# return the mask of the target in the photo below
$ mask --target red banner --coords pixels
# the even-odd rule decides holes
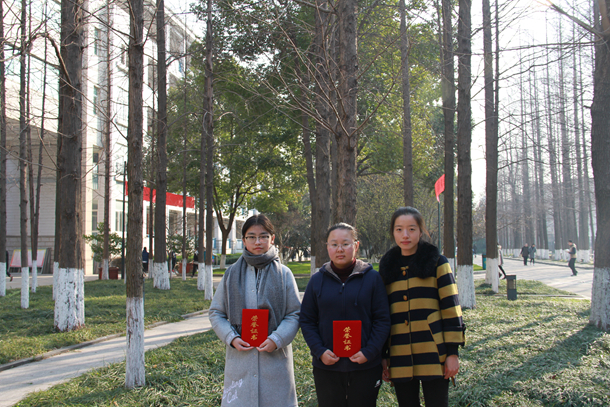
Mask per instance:
[[[166,205],[171,206],[179,207],[183,207],[183,197],[184,196],[167,192],[166,195]],[[151,201],[151,189],[147,187],[143,187],[143,201]],[[195,198],[187,196],[186,199],[186,204],[187,208],[195,209]],[[152,190],[152,202],[156,204],[156,190]],[[128,197],[128,189],[126,183],[125,194]]]
[[[442,192],[444,192],[445,188],[445,174],[444,174],[436,181],[435,186],[435,188],[436,198],[439,203],[440,201],[439,197]]]

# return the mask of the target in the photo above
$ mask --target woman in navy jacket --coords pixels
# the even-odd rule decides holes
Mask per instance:
[[[356,259],[359,244],[356,230],[348,224],[340,223],[331,227],[327,233],[327,248],[331,261],[323,265],[317,273],[313,275],[306,289],[301,306],[300,323],[303,335],[311,351],[314,377],[319,407],[334,407],[375,406],[381,382],[381,363],[382,349],[389,335],[390,329],[390,314],[385,286],[379,274],[367,263]],[[361,340],[361,350],[349,358],[336,356],[333,350],[333,323],[337,320],[358,320],[362,321]]]

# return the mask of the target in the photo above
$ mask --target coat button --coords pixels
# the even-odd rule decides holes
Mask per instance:
[[[405,321],[405,325],[408,326],[409,324],[409,323],[406,319]]]
[[[403,295],[403,300],[407,301],[405,300],[407,300],[407,296],[405,295]]]
[[[404,269],[402,273],[404,277],[406,275],[406,271]]]

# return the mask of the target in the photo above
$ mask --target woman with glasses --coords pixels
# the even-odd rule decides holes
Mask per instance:
[[[300,302],[296,283],[291,271],[280,263],[274,243],[274,227],[265,215],[259,214],[246,219],[242,231],[245,248],[239,259],[226,270],[210,306],[210,321],[218,337],[227,345],[222,406],[273,407],[297,406],[291,343],[298,331]],[[253,332],[255,325],[249,320],[242,321],[243,310],[268,310],[268,327],[265,340],[256,347],[245,341],[241,336]],[[242,326],[249,331],[242,333]]]
[[[303,335],[311,351],[315,386],[319,407],[332,407],[375,406],[381,383],[381,359],[382,349],[390,331],[390,322],[388,302],[384,284],[379,274],[369,264],[357,259],[359,243],[356,230],[348,224],[340,223],[331,227],[327,233],[327,250],[331,260],[320,268],[319,272],[313,275],[306,288],[301,307],[300,322]],[[355,326],[362,325],[358,336],[336,328],[334,321],[358,321]],[[337,336],[346,333],[350,339],[339,342],[340,350],[334,347],[337,342]],[[348,351],[353,345],[352,354],[349,358],[336,356],[341,351]]]
[[[448,381],[459,371],[458,346],[464,344],[464,328],[456,283],[447,259],[439,253],[438,247],[424,241],[423,236],[429,236],[422,216],[416,208],[404,207],[395,211],[391,219],[390,231],[396,243],[381,259],[379,269],[386,286],[391,312],[392,332],[389,339],[389,354],[383,356],[384,380],[393,382],[399,406],[420,406],[420,382],[423,392],[426,406],[442,407],[448,405]]]

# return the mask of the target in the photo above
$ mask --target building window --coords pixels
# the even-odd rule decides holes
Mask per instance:
[[[92,201],[91,222],[91,226],[92,232],[93,234],[97,234],[98,214],[98,205],[97,201]]]
[[[94,55],[99,55],[99,49],[100,35],[100,31],[98,28],[94,28]]]
[[[96,191],[99,187],[99,164],[98,166],[99,158],[99,153],[93,153],[93,158],[92,179],[92,189]]]
[[[98,87],[94,87],[93,90],[93,114],[96,115],[98,114],[98,110],[97,107],[99,99],[99,89]]]

